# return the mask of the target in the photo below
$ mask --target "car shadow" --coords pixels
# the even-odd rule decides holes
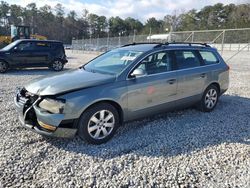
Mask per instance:
[[[6,75],[18,75],[22,76],[31,75],[38,75],[36,76],[42,75],[46,75],[56,73],[56,71],[51,70],[47,68],[21,68],[23,69],[19,68],[21,69],[13,69],[7,70],[9,71],[3,74]],[[70,68],[64,68],[63,71],[70,70]]]
[[[84,142],[78,138],[70,139],[44,138],[49,142],[56,147],[67,151],[96,157],[105,159],[109,159],[124,155],[134,153],[132,154],[155,157],[168,157],[196,152],[204,149],[225,143],[235,143],[250,144],[250,128],[249,124],[250,120],[250,98],[246,98],[238,96],[227,95],[223,95],[214,111],[209,113],[204,113],[192,108],[183,110],[165,113],[141,120],[128,123],[118,129],[118,131],[112,140],[102,145],[91,145]]]

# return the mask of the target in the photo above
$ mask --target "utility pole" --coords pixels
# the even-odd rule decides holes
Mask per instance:
[[[152,29],[150,26],[150,34],[149,32],[150,41],[151,43],[151,39]]]
[[[135,42],[136,33],[136,29],[134,29],[133,42]]]

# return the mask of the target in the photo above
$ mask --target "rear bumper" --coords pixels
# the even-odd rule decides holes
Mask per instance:
[[[63,114],[52,114],[45,112],[44,112],[37,107],[35,103],[32,105],[27,109],[24,108],[25,104],[25,103],[18,101],[17,95],[14,99],[15,104],[21,124],[26,128],[41,135],[53,137],[57,137],[70,138],[74,137],[76,135],[77,129],[73,128],[68,128],[60,127],[61,122],[65,119]],[[43,129],[38,123],[38,121],[40,121],[51,126],[55,127],[54,131]],[[31,119],[30,116],[32,116],[33,117]],[[32,115],[31,114],[32,111]]]

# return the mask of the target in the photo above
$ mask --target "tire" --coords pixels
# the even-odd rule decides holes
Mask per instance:
[[[50,68],[54,71],[62,71],[64,67],[64,63],[60,60],[54,60],[51,64]]]
[[[209,112],[213,111],[213,110],[216,106],[218,102],[219,96],[219,90],[215,85],[212,85],[208,86],[206,90],[204,92],[201,100],[198,105],[198,109],[203,112]]]
[[[94,144],[102,144],[106,142],[111,139],[114,135],[119,125],[119,115],[117,110],[115,107],[108,103],[100,103],[91,107],[84,112],[83,113],[80,117],[78,123],[78,134],[81,139],[89,143]]]
[[[0,73],[4,73],[7,72],[7,71],[9,67],[8,63],[4,61],[0,61]]]

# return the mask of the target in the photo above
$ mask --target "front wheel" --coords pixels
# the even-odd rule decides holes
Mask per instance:
[[[210,85],[205,91],[201,100],[198,105],[198,107],[201,111],[206,112],[210,112],[216,107],[218,100],[219,96],[219,92],[217,87],[213,85]]]
[[[51,69],[55,71],[62,71],[64,67],[64,63],[60,60],[54,60],[51,65]]]
[[[108,103],[100,103],[91,107],[82,114],[78,122],[78,134],[80,138],[92,144],[101,144],[106,142],[113,137],[119,125],[119,115],[115,107]]]
[[[9,66],[7,65],[9,64],[3,61],[0,61],[0,73],[5,73],[8,69]]]

